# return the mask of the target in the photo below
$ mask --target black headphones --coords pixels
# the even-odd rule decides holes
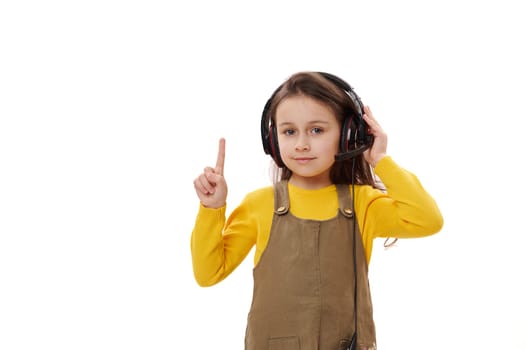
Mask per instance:
[[[354,107],[354,112],[344,118],[341,131],[339,153],[335,155],[336,161],[340,161],[353,158],[359,155],[372,145],[374,138],[368,131],[368,126],[363,117],[363,105],[359,96],[356,94],[351,86],[343,80],[335,75],[323,72],[317,72],[325,78],[344,91],[350,98]],[[261,133],[263,146],[265,153],[271,155],[278,167],[284,167],[285,165],[282,160],[279,149],[276,127],[268,114],[273,98],[283,85],[283,84],[278,87],[267,101],[263,110],[261,124]]]

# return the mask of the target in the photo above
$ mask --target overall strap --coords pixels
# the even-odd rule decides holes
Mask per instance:
[[[352,201],[353,199],[349,189],[349,185],[343,184],[337,184],[336,186],[338,195],[339,209],[344,216],[348,218],[354,218],[353,205]]]
[[[288,189],[288,181],[282,180],[275,184],[274,189],[274,210],[275,214],[280,215],[284,215],[289,211],[290,205]]]

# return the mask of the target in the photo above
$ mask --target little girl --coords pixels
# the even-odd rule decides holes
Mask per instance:
[[[199,286],[210,286],[226,278],[243,260],[255,244],[253,297],[246,328],[245,349],[304,350],[376,349],[376,336],[368,277],[368,267],[375,237],[407,238],[428,236],[442,229],[443,218],[434,200],[425,190],[415,175],[399,166],[387,153],[387,136],[373,116],[370,108],[363,105],[351,86],[336,76],[321,72],[298,72],[280,85],[267,102],[262,114],[261,132],[264,151],[272,157],[276,165],[274,185],[258,189],[246,195],[238,207],[226,218],[227,185],[223,173],[225,154],[225,139],[220,139],[216,167],[207,167],[193,182],[200,204],[191,240],[194,275]]]

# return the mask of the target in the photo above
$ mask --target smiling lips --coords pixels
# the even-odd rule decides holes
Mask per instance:
[[[313,157],[295,157],[294,160],[299,163],[301,164],[305,164],[311,161],[311,160],[316,159]]]

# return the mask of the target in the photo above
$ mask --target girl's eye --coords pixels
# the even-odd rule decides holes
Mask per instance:
[[[294,134],[294,130],[290,129],[286,129],[282,132],[286,135],[292,135]]]
[[[319,134],[323,132],[323,129],[316,127],[314,128],[310,131],[314,134]]]

